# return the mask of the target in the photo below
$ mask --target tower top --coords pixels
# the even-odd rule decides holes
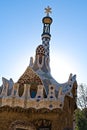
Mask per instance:
[[[49,6],[46,8],[45,9],[46,16],[44,17],[43,17],[42,21],[44,26],[43,27],[43,32],[41,36],[42,36],[42,38],[43,40],[43,37],[48,38],[50,39],[51,35],[50,34],[50,26],[53,20],[52,19],[49,15],[50,12],[51,14],[51,8]]]
[[[48,6],[49,7],[45,8],[45,12],[47,15],[48,17],[50,12],[51,13],[53,12],[51,10],[53,9]]]

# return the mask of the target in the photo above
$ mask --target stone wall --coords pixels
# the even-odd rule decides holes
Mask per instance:
[[[22,128],[22,127],[31,130],[29,129],[34,130],[38,130],[39,127],[44,126],[42,127],[46,127],[48,128],[49,126],[49,130],[50,130],[51,127],[51,130],[64,130],[66,128],[70,128],[66,130],[71,130],[72,127],[73,129],[73,116],[74,108],[73,106],[75,105],[73,99],[68,97],[65,98],[65,103],[63,104],[65,104],[63,109],[59,109],[49,110],[44,108],[42,109],[37,110],[32,108],[27,109],[19,108],[21,107],[16,107],[12,108],[8,106],[4,106],[0,108],[0,130],[15,130],[17,126],[17,128]]]

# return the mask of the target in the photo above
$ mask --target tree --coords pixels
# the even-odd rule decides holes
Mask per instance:
[[[87,130],[87,120],[86,113],[87,111],[84,111],[84,108],[83,110],[79,109],[77,109],[76,114],[76,129],[74,130]]]
[[[82,109],[87,108],[87,85],[83,84],[81,84],[78,86],[77,97],[77,103],[78,107]]]
[[[77,101],[78,108],[75,113],[76,121],[76,129],[74,130],[87,130],[87,86],[83,84],[80,84],[78,87],[78,91],[77,96],[78,94]]]

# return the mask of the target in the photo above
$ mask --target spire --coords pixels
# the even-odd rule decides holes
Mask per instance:
[[[51,9],[49,6],[46,8],[45,9],[46,16],[42,18],[44,19],[42,19],[43,25],[43,32],[41,36],[42,36],[42,45],[39,45],[36,50],[35,63],[34,61],[33,68],[35,71],[39,71],[37,70],[41,71],[40,70],[45,73],[49,73],[50,75],[50,60],[49,51],[50,53],[49,46],[50,46],[49,43],[51,35],[50,34],[50,26],[52,22],[52,18],[48,15],[51,13]],[[31,63],[30,65],[32,65]]]
[[[44,16],[42,20],[43,24],[43,32],[41,36],[42,36],[42,45],[44,46],[45,50],[45,63],[49,72],[50,72],[50,68],[49,64],[50,60],[49,53],[50,49],[49,51],[49,45],[50,47],[49,42],[51,37],[50,30],[50,26],[52,22],[52,18],[48,15],[51,13],[51,8],[49,6],[46,8],[45,9],[46,16],[45,17]]]
[[[50,26],[52,22],[52,19],[49,15],[49,13],[52,13],[51,8],[49,6],[46,8],[45,9],[46,16],[42,19],[43,25],[43,29],[42,38],[45,37],[49,37],[50,38],[51,37],[50,32]]]

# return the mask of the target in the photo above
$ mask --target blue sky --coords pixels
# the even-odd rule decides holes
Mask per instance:
[[[53,22],[51,26],[51,33],[52,37],[50,43],[50,60],[51,72],[54,78],[60,83],[66,82],[68,79],[70,73],[76,74],[77,76],[77,80],[78,84],[81,83],[87,83],[87,0],[0,0],[0,85],[2,82],[2,77],[6,77],[7,79],[11,78],[16,82],[23,73],[29,64],[29,59],[31,56],[35,57],[35,50],[38,45],[42,43],[41,38],[42,30],[43,26],[42,23],[42,19],[45,15],[44,12],[44,8],[48,6],[49,5],[52,9],[52,14],[50,15],[53,19]]]

